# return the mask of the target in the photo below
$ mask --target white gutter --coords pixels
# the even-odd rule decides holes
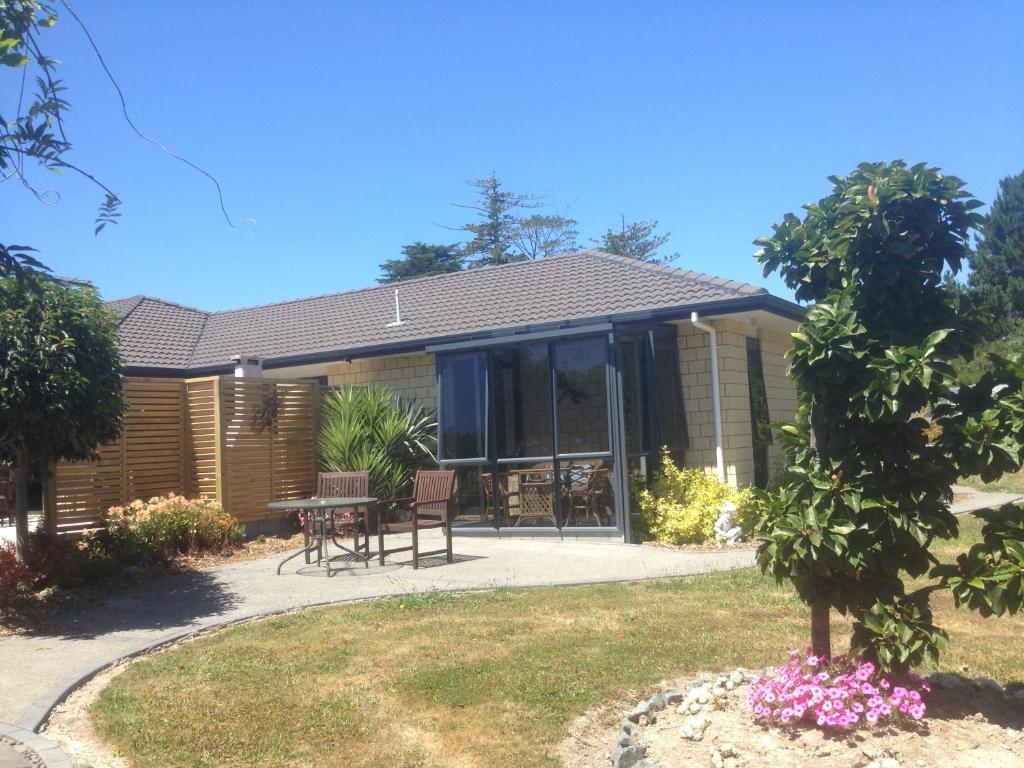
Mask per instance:
[[[717,345],[717,333],[714,327],[699,320],[698,312],[691,312],[691,322],[694,327],[705,332],[709,335],[710,346],[712,399],[716,453],[716,468],[719,481],[724,483],[726,479],[725,474],[722,431]]]

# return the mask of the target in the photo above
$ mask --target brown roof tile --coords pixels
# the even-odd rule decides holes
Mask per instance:
[[[695,305],[767,293],[763,288],[667,266],[650,264],[597,251],[583,251],[547,259],[471,270],[374,287],[228,311],[210,313],[142,296],[107,303],[124,316],[121,325],[122,353],[129,366],[199,369],[226,365],[237,353],[256,354],[270,359],[329,352],[354,353],[361,349],[540,324],[601,318],[624,313]],[[403,323],[395,327],[394,289],[399,290]]]

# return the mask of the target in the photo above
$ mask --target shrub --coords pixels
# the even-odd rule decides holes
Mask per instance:
[[[432,412],[406,401],[390,390],[379,386],[359,387],[346,387],[335,388],[323,397],[321,409],[321,424],[317,442],[321,468],[325,471],[369,471],[371,493],[383,499],[401,496],[416,468],[434,460],[436,421]]]
[[[111,507],[104,516],[101,528],[84,534],[81,546],[88,571],[94,573],[99,570],[135,565],[146,565],[163,562],[178,554],[194,555],[204,551],[220,551],[240,541],[245,531],[235,518],[223,512],[217,502],[204,499],[190,499],[169,494],[165,497],[154,497],[146,501],[139,499],[123,507]]]
[[[895,685],[891,679],[878,673],[874,664],[859,657],[836,657],[829,661],[808,651],[793,650],[788,661],[773,677],[761,677],[750,686],[746,704],[753,712],[756,719],[766,723],[788,725],[804,724],[825,729],[845,729],[903,719],[921,720],[927,711],[921,693],[930,691],[929,683],[912,674],[907,685]]]
[[[68,540],[41,532],[32,532],[28,537],[29,565],[18,562],[14,542],[0,542],[0,606],[8,606],[38,590],[50,587],[67,587],[78,581],[79,574],[75,560],[75,546]]]
[[[0,542],[0,606],[5,606],[15,602],[18,598],[31,590],[34,579],[34,575],[27,565],[18,561],[14,543],[9,541]]]
[[[648,487],[639,492],[639,504],[646,530],[652,539],[664,543],[697,543],[711,540],[714,535],[714,524],[722,504],[728,501],[738,506],[737,523],[746,530],[747,524],[745,508],[749,499],[749,491],[735,489],[700,469],[679,468],[666,451],[662,458],[662,466]]]

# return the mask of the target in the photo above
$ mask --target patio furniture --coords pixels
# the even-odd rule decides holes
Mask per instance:
[[[317,476],[317,498],[359,497],[368,497],[369,489],[369,471],[344,471],[342,472],[320,472]],[[369,555],[369,507],[357,508],[348,513],[335,513],[331,518],[331,522],[335,527],[333,536],[337,537],[339,531],[351,531],[353,539],[353,548],[359,552]],[[308,526],[304,526],[307,548],[309,544]],[[307,550],[306,563],[310,563],[310,555]],[[363,535],[363,541],[360,545],[360,528]],[[363,519],[361,526],[359,519],[361,515]]]
[[[326,567],[328,577],[332,575],[331,562],[328,546],[330,542],[367,567],[371,557],[369,553],[361,553],[347,547],[336,539],[335,533],[338,528],[333,518],[338,509],[368,510],[369,506],[377,502],[375,497],[329,497],[292,500],[267,503],[268,509],[275,511],[296,511],[305,514],[309,528],[309,537],[304,547],[286,558],[278,565],[277,574],[280,575],[283,564],[300,555],[316,552],[318,566],[323,562]],[[368,524],[368,512],[364,512],[364,522]]]
[[[610,470],[606,469],[596,468],[583,470],[585,477],[583,483],[570,485],[568,489],[569,504],[571,520],[577,525],[583,520],[591,517],[596,526],[602,526],[599,510],[600,499],[606,498],[611,489],[610,480]]]
[[[8,526],[13,524],[13,512],[15,504],[16,472],[12,469],[0,468],[0,519],[6,518]]]
[[[513,527],[518,527],[525,521],[549,520],[553,526],[557,526],[554,501],[555,487],[553,478],[550,469],[519,471],[518,495],[519,499],[518,513]]]
[[[383,501],[378,523],[379,554],[380,564],[384,565],[386,555],[412,550],[414,570],[418,568],[420,558],[434,555],[445,554],[447,563],[453,562],[450,516],[450,504],[455,482],[455,470],[432,471],[418,470],[414,476],[412,497]],[[438,527],[443,528],[446,542],[445,549],[426,552],[419,552],[419,530]],[[383,536],[387,533],[407,533],[412,534],[412,545],[385,549]],[[401,521],[388,521],[388,505],[392,506],[390,511],[406,511],[410,519]]]
[[[518,509],[519,503],[519,495],[518,490],[513,490],[507,487],[499,478],[497,492],[500,498],[502,520],[511,520],[512,509]],[[485,501],[485,505],[488,511],[493,508],[494,498],[494,482],[492,474],[488,473],[481,473],[481,480]]]

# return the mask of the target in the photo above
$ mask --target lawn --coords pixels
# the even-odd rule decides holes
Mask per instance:
[[[978,477],[974,477],[963,480],[962,483],[979,490],[992,492],[1015,493],[1020,493],[1024,494],[1024,468],[1019,472],[1005,475],[998,480],[987,484]]]
[[[108,686],[90,709],[95,726],[136,766],[338,766],[539,768],[559,765],[555,749],[578,714],[627,690],[649,688],[663,678],[702,671],[778,663],[788,649],[806,643],[807,612],[791,593],[749,569],[731,573],[621,585],[500,591],[457,596],[434,594],[311,611],[234,628],[137,662]],[[985,619],[954,609],[946,594],[936,600],[938,622],[950,631],[951,643],[942,668],[1012,682],[1022,681],[1024,619]],[[976,539],[980,526],[973,520],[964,525],[963,542]],[[847,626],[837,622],[835,646],[848,639]],[[947,559],[956,551],[950,546],[941,553]]]

